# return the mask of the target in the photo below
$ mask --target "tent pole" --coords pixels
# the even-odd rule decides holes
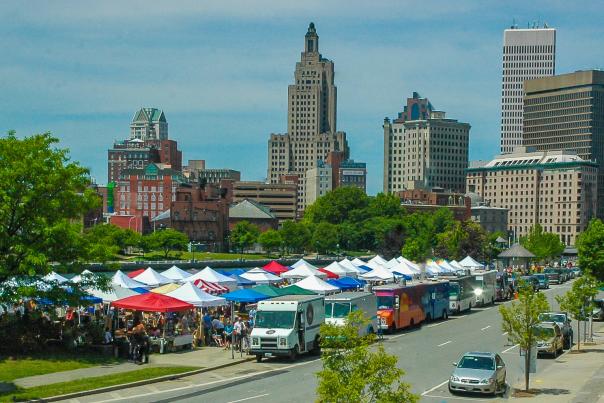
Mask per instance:
[[[231,324],[232,328],[231,337],[231,347],[232,359],[234,359],[234,341],[235,343],[234,336],[234,303],[232,300],[230,305],[231,309]]]

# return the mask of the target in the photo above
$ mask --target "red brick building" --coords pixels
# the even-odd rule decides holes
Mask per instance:
[[[460,193],[453,193],[445,192],[439,189],[433,189],[433,191],[428,191],[420,189],[415,189],[396,192],[396,195],[401,199],[401,203],[408,213],[421,212],[433,212],[440,208],[445,207],[451,210],[456,220],[463,221],[470,219],[471,215],[471,199]]]

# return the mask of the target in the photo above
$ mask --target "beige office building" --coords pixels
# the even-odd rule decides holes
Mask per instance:
[[[232,201],[235,203],[245,200],[250,200],[268,207],[271,211],[278,219],[280,223],[287,220],[293,220],[296,218],[297,204],[297,188],[295,184],[267,184],[262,182],[250,181],[237,181],[233,183]]]
[[[410,107],[391,122],[387,117],[383,123],[384,139],[384,192],[391,193],[404,190],[441,188],[448,191],[459,193],[465,193],[465,170],[468,165],[468,148],[470,125],[453,119],[446,118],[445,112],[428,110],[426,118],[411,116],[406,112]],[[417,104],[412,97],[407,101]]]
[[[334,64],[319,53],[319,37],[316,32],[315,25],[311,23],[305,36],[304,50],[301,55],[301,59],[296,65],[293,84],[288,87],[288,130],[286,134],[271,134],[268,143],[268,182],[278,184],[283,176],[298,175],[298,188],[297,205],[300,213],[304,210],[306,203],[305,175],[307,171],[316,167],[318,160],[326,161],[329,151],[342,151],[348,158],[348,147],[345,133],[336,131],[337,101],[337,91],[334,82]]]
[[[596,215],[597,195],[597,164],[591,161],[585,161],[572,152],[566,151],[538,152],[527,152],[526,147],[517,147],[514,153],[499,155],[484,166],[467,169],[467,186],[469,191],[477,193],[490,207],[508,208],[508,228],[514,232],[516,239],[527,235],[534,224],[538,223],[548,232],[559,234],[561,240],[567,245],[574,245],[578,234],[586,228],[589,222]]]
[[[600,167],[598,183],[599,201],[604,199],[604,71],[590,70],[525,81],[523,145],[542,151],[561,150],[574,150],[583,160],[592,160],[598,163]],[[598,216],[604,219],[604,203],[598,203]]]
[[[523,84],[525,80],[534,78],[555,75],[556,30],[548,27],[539,28],[535,26],[531,28],[521,29],[514,26],[504,31],[503,42],[503,56],[501,98],[501,153],[508,153],[513,152],[515,147],[522,145],[523,121],[523,103],[524,89]]]
[[[316,167],[307,171],[305,175],[305,186],[306,190],[305,199],[305,205],[308,206],[312,204],[320,197],[324,196],[327,192],[332,190],[333,186],[333,168],[320,160]]]

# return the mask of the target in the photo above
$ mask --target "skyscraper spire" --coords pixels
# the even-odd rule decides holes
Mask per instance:
[[[308,30],[305,36],[305,53],[319,53],[319,38],[316,32],[315,26],[312,21],[309,25]]]

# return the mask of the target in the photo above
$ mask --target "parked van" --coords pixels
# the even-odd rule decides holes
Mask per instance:
[[[349,313],[355,311],[360,310],[365,318],[370,320],[369,324],[359,329],[359,335],[363,336],[367,334],[376,332],[378,328],[377,317],[377,299],[374,293],[358,291],[360,292],[346,292],[329,295],[325,297],[325,323],[343,326]]]
[[[458,314],[463,311],[470,310],[475,298],[473,285],[474,277],[470,275],[463,275],[456,277],[449,277],[450,286],[449,297],[449,306],[451,314]]]
[[[255,318],[254,328],[251,333],[251,346],[250,353],[256,355],[256,359],[259,363],[263,357],[280,356],[289,356],[293,361],[300,353],[319,352],[319,335],[320,325],[324,322],[325,305],[323,296],[313,295],[289,295],[277,297],[259,302]]]

